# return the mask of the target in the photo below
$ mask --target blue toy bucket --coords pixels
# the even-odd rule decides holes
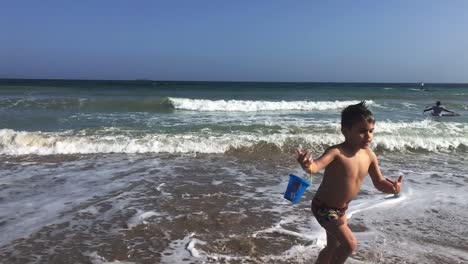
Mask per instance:
[[[286,191],[284,195],[284,198],[290,201],[294,204],[298,203],[301,198],[301,197],[307,188],[311,183],[307,180],[297,176],[290,174],[289,182]]]

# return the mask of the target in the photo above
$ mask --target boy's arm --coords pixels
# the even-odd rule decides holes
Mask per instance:
[[[301,165],[304,170],[310,173],[314,174],[318,172],[332,162],[333,160],[336,156],[338,152],[337,148],[331,148],[327,149],[322,156],[317,159],[318,160],[313,160],[311,156],[310,157],[310,152],[308,149],[306,152],[302,152],[301,148],[296,150],[297,156],[298,154],[297,160]]]
[[[392,193],[397,194],[400,192],[401,188],[402,176],[399,176],[398,180],[396,181],[391,180],[383,177],[379,167],[378,165],[378,161],[376,156],[372,151],[371,153],[371,163],[369,167],[369,171],[368,171],[374,185],[378,190],[383,192],[386,193]]]
[[[454,112],[445,108],[442,108],[442,110],[443,110],[450,113],[454,113]]]

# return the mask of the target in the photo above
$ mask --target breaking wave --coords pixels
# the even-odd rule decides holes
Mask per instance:
[[[263,152],[267,144],[271,150],[290,153],[291,149],[301,144],[311,146],[315,148],[325,148],[343,141],[342,135],[338,133],[323,132],[291,134],[287,133],[263,134],[239,133],[225,134],[217,133],[205,134],[193,132],[174,134],[151,133],[145,134],[140,134],[124,131],[107,135],[100,132],[92,134],[80,131],[76,132],[69,131],[63,132],[35,132],[17,131],[9,129],[0,129],[0,155],[31,155],[78,154],[107,153],[223,153],[235,151]],[[438,135],[421,135],[417,133],[409,134],[395,133],[389,134],[384,132],[374,137],[373,148],[380,151],[429,151],[439,152],[468,151],[468,137],[459,134],[442,137]]]
[[[295,110],[303,111],[318,110],[340,110],[351,104],[356,104],[360,101],[315,101],[317,102],[309,101],[261,101],[239,100],[213,100],[199,99],[177,98],[169,98],[169,100],[175,109],[198,111],[213,111],[236,112],[276,111]],[[372,101],[366,101],[370,105],[375,103]]]
[[[360,101],[265,101],[243,100],[219,100],[176,98],[169,97],[167,98],[81,98],[8,98],[0,99],[0,109],[33,110],[37,109],[42,110],[97,111],[112,112],[170,112],[176,110],[180,110],[210,112],[247,112],[270,111],[309,111],[340,110],[351,104],[355,104]],[[371,100],[366,102],[370,105],[378,106]]]

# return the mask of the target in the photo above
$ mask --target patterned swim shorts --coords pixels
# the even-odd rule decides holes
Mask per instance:
[[[322,227],[324,227],[329,224],[332,223],[339,226],[345,223],[341,220],[341,216],[342,216],[346,213],[347,207],[343,208],[336,208],[328,206],[315,197],[312,201],[311,209],[312,207],[312,212],[314,216]]]

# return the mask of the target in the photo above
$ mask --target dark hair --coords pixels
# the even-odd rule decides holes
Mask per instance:
[[[341,126],[344,127],[351,128],[354,124],[364,120],[369,123],[375,123],[375,120],[372,113],[367,107],[367,106],[364,100],[359,103],[354,105],[350,105],[345,108],[342,112],[341,117]]]
[[[441,105],[441,103],[442,102],[438,101],[436,103],[437,106]]]

